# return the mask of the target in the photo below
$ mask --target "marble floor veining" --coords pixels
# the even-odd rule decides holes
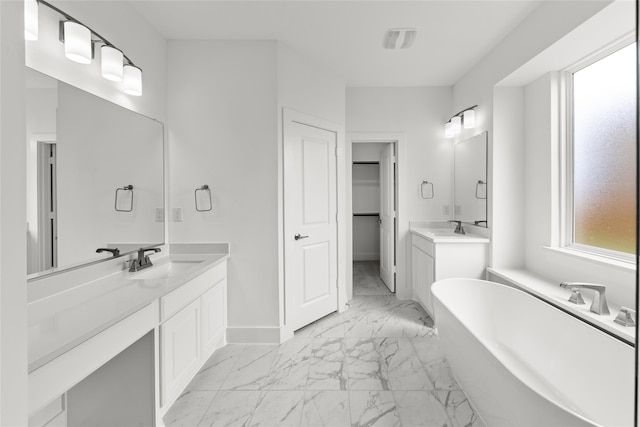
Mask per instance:
[[[184,426],[320,426],[339,427],[343,426],[460,427],[484,427],[453,377],[439,345],[438,337],[432,320],[416,302],[399,300],[384,287],[385,293],[373,280],[378,279],[374,266],[354,264],[354,297],[346,311],[329,315],[295,332],[294,338],[280,345],[229,345],[217,351],[199,372],[163,419],[167,427]]]

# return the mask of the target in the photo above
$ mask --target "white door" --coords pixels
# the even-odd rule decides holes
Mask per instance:
[[[292,121],[285,122],[284,141],[284,225],[286,321],[294,331],[336,310],[338,306],[337,283],[337,226],[336,222],[337,204],[336,173],[336,133]]]
[[[380,276],[391,292],[395,292],[395,182],[395,161],[393,149],[393,144],[389,144],[381,151],[380,166],[379,171],[380,177]]]

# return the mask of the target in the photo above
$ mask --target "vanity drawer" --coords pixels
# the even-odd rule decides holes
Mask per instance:
[[[427,239],[413,234],[412,237],[412,245],[417,247],[427,254],[433,257],[435,256],[434,243]]]
[[[198,276],[161,298],[160,303],[160,322],[165,321],[190,303],[198,298],[212,287],[223,280],[226,276],[226,262],[223,262]]]

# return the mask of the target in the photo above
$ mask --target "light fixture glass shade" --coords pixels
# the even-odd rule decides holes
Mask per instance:
[[[132,65],[125,65],[124,68],[123,85],[123,89],[125,93],[136,96],[142,96],[142,74],[141,69]]]
[[[472,110],[468,110],[464,111],[463,116],[463,120],[464,128],[467,129],[474,128],[475,126],[475,110],[471,109]]]
[[[445,125],[445,138],[449,138],[453,137],[452,127],[452,123],[451,122],[447,122]]]
[[[92,59],[92,48],[91,33],[88,28],[78,23],[71,21],[64,21],[64,38],[65,56],[72,61],[84,64],[90,64]]]
[[[462,120],[460,116],[456,116],[451,119],[451,130],[453,135],[457,135],[461,132],[462,124]]]
[[[104,78],[113,81],[123,81],[123,53],[119,50],[111,46],[103,45],[101,48],[101,73]]]
[[[38,2],[35,0],[25,0],[24,5],[24,32],[25,40],[32,41],[36,41],[38,38]]]

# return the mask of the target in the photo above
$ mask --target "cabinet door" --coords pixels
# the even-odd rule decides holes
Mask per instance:
[[[429,314],[429,315],[433,317],[433,312],[431,300],[431,294],[430,287],[434,280],[434,262],[433,258],[421,249],[414,245],[412,248],[412,279],[414,295]]]
[[[207,357],[213,350],[224,345],[226,341],[226,279],[223,279],[201,297],[202,321],[202,352],[204,357]]]
[[[176,395],[180,393],[199,367],[200,357],[200,300],[196,300],[173,316],[160,326],[161,353],[160,357],[161,373],[161,385],[162,407]]]

